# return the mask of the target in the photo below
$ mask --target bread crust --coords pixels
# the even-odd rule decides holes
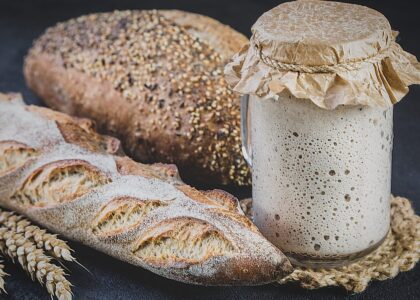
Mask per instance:
[[[255,285],[274,281],[291,272],[291,265],[285,256],[262,236],[257,229],[243,214],[235,197],[219,190],[201,192],[183,183],[177,175],[176,166],[163,164],[147,165],[137,163],[127,157],[115,152],[115,148],[99,147],[108,139],[94,132],[92,123],[49,110],[24,105],[22,101],[0,94],[0,161],[18,162],[14,164],[0,164],[0,205],[26,215],[31,219],[51,230],[122,260],[169,278],[188,283],[210,285]],[[81,143],[70,130],[92,136],[91,143],[87,147],[85,137]],[[30,150],[37,154],[32,156],[25,152],[13,152],[17,149]],[[62,126],[70,125],[67,130],[63,135]],[[2,167],[8,170],[2,173]]]
[[[167,18],[184,27],[191,34],[206,42],[222,56],[223,60],[228,60],[242,48],[248,41],[246,37],[229,26],[225,25],[214,19],[203,15],[177,10],[160,10],[160,13]]]
[[[66,113],[95,120],[100,131],[117,137],[121,140],[125,151],[135,159],[147,163],[156,162],[173,163],[177,164],[184,181],[209,185],[231,184],[250,185],[250,171],[241,154],[239,96],[229,89],[223,77],[223,68],[227,59],[240,49],[246,38],[229,27],[205,16],[180,11],[166,10],[161,11],[132,11],[90,15],[66,22],[49,29],[37,40],[25,59],[24,72],[28,86],[51,107]],[[111,40],[122,35],[129,37],[115,43]],[[147,30],[141,30],[155,21],[159,24]],[[108,30],[117,32],[115,37],[104,33]],[[164,50],[161,44],[169,34]],[[95,37],[101,34],[102,39],[99,43]],[[135,38],[136,43],[129,44]],[[159,35],[162,30],[165,34]]]

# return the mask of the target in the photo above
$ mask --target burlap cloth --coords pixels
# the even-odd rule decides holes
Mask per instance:
[[[347,290],[353,292],[361,292],[365,290],[371,280],[383,280],[394,278],[398,273],[410,270],[415,266],[419,259],[420,255],[420,217],[416,215],[409,200],[402,197],[392,197],[391,202],[391,230],[383,244],[376,250],[367,256],[354,263],[347,266],[334,269],[322,269],[316,270],[297,267],[292,274],[278,282],[282,284],[288,282],[297,282],[303,287],[309,289],[314,289],[329,286],[342,286]],[[241,200],[241,206],[247,215],[251,216],[252,203],[250,199]]]

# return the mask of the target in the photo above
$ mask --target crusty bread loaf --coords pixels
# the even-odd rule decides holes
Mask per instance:
[[[173,10],[164,11],[120,11],[85,16],[59,24],[49,29],[34,44],[25,61],[24,73],[29,87],[50,106],[63,112],[82,117],[88,117],[96,121],[101,131],[121,139],[124,150],[135,159],[145,162],[164,162],[177,164],[183,179],[189,182],[248,185],[250,181],[250,172],[241,154],[239,95],[229,90],[223,76],[224,63],[247,42],[246,38],[229,27],[205,16]]]
[[[286,257],[260,234],[258,230],[243,214],[235,197],[221,190],[199,191],[185,184],[179,179],[175,165],[146,165],[137,163],[122,154],[119,149],[119,142],[114,138],[99,135],[94,131],[92,122],[85,119],[78,119],[44,108],[24,105],[18,96],[0,94],[0,205],[23,214],[49,229],[120,259],[145,268],[166,277],[190,283],[213,285],[246,284],[260,284],[272,281],[291,271],[291,266]]]

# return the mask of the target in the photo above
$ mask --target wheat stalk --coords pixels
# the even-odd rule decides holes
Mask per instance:
[[[0,289],[4,292],[6,293],[4,286],[4,277],[8,275],[4,270],[4,266],[2,262],[0,264]]]
[[[69,261],[75,261],[75,258],[71,254],[71,249],[66,242],[58,238],[57,239],[57,235],[51,234],[46,232],[46,230],[42,229],[37,226],[33,225],[26,219],[19,215],[6,211],[0,211],[0,224],[9,229],[17,233],[21,233],[28,239],[34,242],[37,248],[46,250],[48,254],[55,258],[64,260]]]
[[[55,258],[61,258],[67,261],[75,261],[75,258],[71,255],[71,251],[72,251],[65,241],[58,239],[56,235],[48,233],[44,229],[40,229],[40,228],[34,225],[29,225],[24,228],[24,234],[26,238],[32,238],[38,248],[42,248],[46,250],[49,254]]]
[[[36,278],[41,284],[45,284],[47,290],[51,295],[55,295],[58,299],[63,300],[71,299],[72,298],[70,281],[66,280],[64,270],[50,262],[51,258],[44,254],[42,249],[37,248],[35,244],[24,236],[22,233],[17,233],[3,226],[0,230],[0,251],[5,255],[10,257],[13,261],[16,259],[18,260],[23,269],[27,271],[33,280]]]

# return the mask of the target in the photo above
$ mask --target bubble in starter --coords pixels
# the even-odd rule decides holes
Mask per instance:
[[[276,101],[263,101],[250,98],[250,124],[252,133],[253,175],[253,200],[258,203],[254,216],[254,221],[265,236],[269,237],[271,242],[286,252],[317,258],[341,257],[357,253],[375,244],[387,234],[389,227],[389,209],[392,137],[392,108],[387,110],[387,117],[384,117],[382,108],[340,106],[333,110],[321,109],[308,101],[280,96]]]

